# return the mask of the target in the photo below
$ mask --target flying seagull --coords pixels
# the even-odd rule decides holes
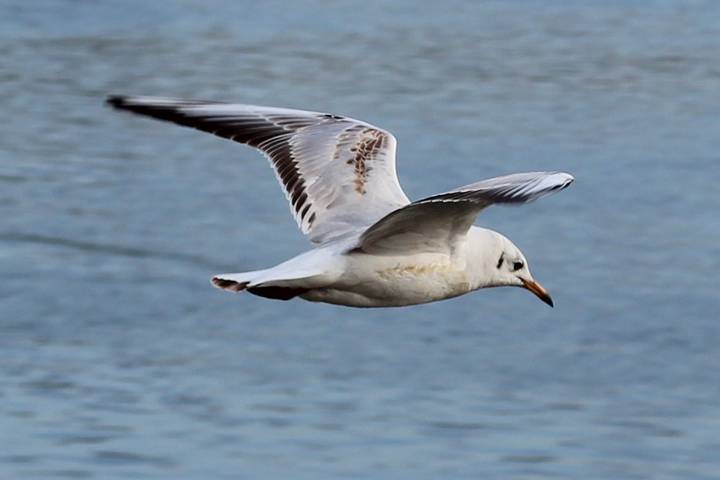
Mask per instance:
[[[387,307],[420,304],[458,296],[483,288],[502,286],[524,287],[550,306],[554,304],[547,290],[532,278],[525,256],[508,238],[494,231],[472,226],[478,214],[492,204],[522,204],[567,187],[575,180],[570,174],[558,172],[535,172],[514,174],[486,180],[410,202],[398,182],[395,166],[396,139],[391,133],[364,122],[333,114],[249,105],[145,96],[109,96],[107,102],[113,107],[190,127],[257,148],[267,157],[282,187],[298,226],[315,248],[265,270],[215,275],[212,279],[213,286],[232,292],[247,292],[266,298],[286,300],[296,297],[311,301],[358,307]]]

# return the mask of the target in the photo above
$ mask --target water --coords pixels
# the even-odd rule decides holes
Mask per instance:
[[[0,7],[0,80],[3,119],[0,143],[0,478],[206,479],[210,478],[535,479],[711,479],[720,471],[719,307],[718,140],[720,136],[720,5],[713,1],[431,2],[243,2],[39,1],[5,0]],[[491,208],[478,221],[510,236],[525,251],[536,277],[552,290],[557,306],[552,310],[521,289],[494,289],[435,304],[392,310],[356,310],[294,301],[285,303],[216,291],[207,283],[211,274],[271,266],[309,247],[294,225],[270,169],[253,150],[182,128],[111,111],[102,104],[107,93],[152,94],[316,109],[358,117],[394,131],[399,141],[399,176],[409,195],[415,198],[503,173],[544,169],[568,170],[578,178],[571,189],[523,208]]]

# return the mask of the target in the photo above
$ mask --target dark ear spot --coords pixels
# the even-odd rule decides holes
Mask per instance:
[[[504,253],[502,253],[500,257],[496,266],[497,270],[498,269],[502,266],[504,259]]]
[[[516,261],[518,262],[513,262],[513,271],[517,271],[523,268],[524,267],[524,263],[521,261]]]

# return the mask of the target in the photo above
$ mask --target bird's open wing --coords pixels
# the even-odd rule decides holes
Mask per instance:
[[[452,253],[454,247],[460,239],[464,237],[480,211],[490,205],[497,203],[517,204],[531,202],[547,194],[564,189],[572,183],[574,178],[567,173],[551,172],[532,172],[515,174],[491,179],[472,184],[444,193],[428,197],[411,203],[388,214],[365,231],[360,238],[357,250],[377,254],[405,252],[409,253],[428,252]]]
[[[117,108],[195,128],[254,147],[262,151],[269,160],[290,204],[292,213],[300,228],[314,243],[321,244],[370,225],[385,215],[409,202],[398,182],[395,167],[396,140],[390,133],[363,122],[331,114],[247,105],[152,97],[110,96],[107,103]]]

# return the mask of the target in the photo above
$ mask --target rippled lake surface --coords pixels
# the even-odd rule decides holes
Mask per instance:
[[[0,6],[0,86],[3,118],[0,145],[0,478],[205,479],[215,478],[522,479],[712,479],[720,473],[720,294],[719,152],[720,123],[720,4],[711,1],[305,2],[5,1]],[[555,295],[555,310],[520,289],[494,289],[435,304],[399,309],[356,310],[297,301],[279,302],[216,291],[207,282],[212,273],[269,267],[309,247],[293,224],[271,170],[253,150],[184,128],[110,111],[102,102],[108,93],[167,95],[321,110],[361,118],[395,132],[399,142],[399,177],[414,199],[498,174],[532,170],[567,170],[578,178],[571,189],[523,208],[491,208],[478,222],[507,234],[525,251],[535,274]]]

